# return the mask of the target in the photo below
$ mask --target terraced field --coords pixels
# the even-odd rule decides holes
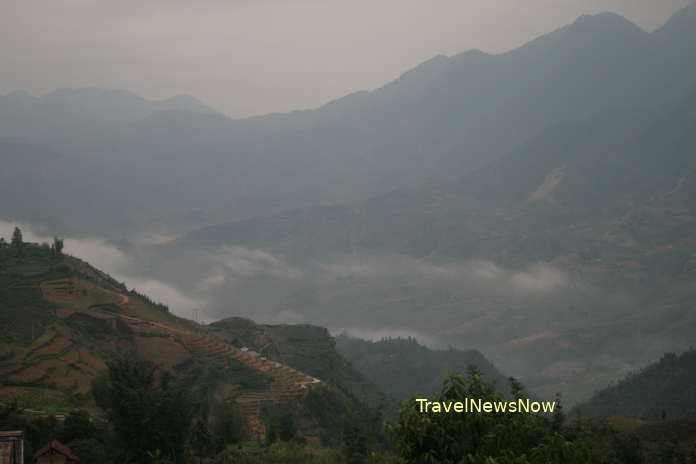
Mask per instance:
[[[230,358],[234,359],[253,369],[262,373],[271,379],[269,386],[262,389],[246,389],[235,398],[241,412],[248,420],[249,433],[255,438],[266,439],[266,428],[261,417],[263,407],[270,404],[283,402],[293,399],[300,399],[312,387],[322,383],[319,379],[310,376],[288,366],[265,358],[206,335],[198,334],[177,334],[178,338],[191,352],[195,357],[217,365],[225,365]]]
[[[211,392],[219,399],[234,401],[247,421],[250,439],[266,439],[267,412],[275,405],[303,400],[312,389],[328,386],[322,380],[279,362],[272,361],[209,332],[203,327],[169,313],[167,309],[128,289],[102,272],[75,258],[58,254],[34,244],[26,244],[21,252],[5,249],[0,261],[0,392],[0,398],[17,398],[25,408],[60,414],[75,406],[94,407],[90,393],[93,379],[106,369],[108,360],[114,353],[135,351],[137,355],[164,368],[187,374],[202,371],[211,378]],[[314,430],[303,430],[305,436],[312,441]]]
[[[179,325],[138,318],[138,301],[112,288],[106,288],[86,279],[71,277],[40,282],[38,286],[43,299],[54,306],[55,320],[25,349],[15,351],[0,363],[0,374],[6,387],[34,387],[58,390],[68,395],[89,393],[92,379],[106,368],[104,353],[112,349],[134,349],[144,358],[169,368],[193,359],[208,366],[227,367],[233,360],[261,374],[268,382],[257,387],[246,385],[231,385],[226,389],[227,395],[237,403],[241,412],[248,421],[248,433],[255,439],[265,439],[267,430],[262,415],[265,407],[303,398],[309,389],[322,384],[319,379],[221,340],[200,330],[184,329]]]

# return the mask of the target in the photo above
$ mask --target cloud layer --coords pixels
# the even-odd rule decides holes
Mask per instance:
[[[173,312],[184,317],[191,317],[194,310],[199,310],[204,323],[231,316],[248,317],[259,322],[282,323],[310,323],[333,328],[349,328],[351,332],[371,339],[399,335],[414,336],[428,345],[437,346],[438,340],[432,334],[448,332],[452,329],[470,331],[463,324],[470,320],[473,327],[497,317],[518,318],[515,329],[522,331],[542,322],[553,327],[578,320],[585,313],[571,309],[573,305],[597,308],[598,300],[610,301],[581,282],[573,279],[563,270],[545,263],[537,263],[510,270],[490,261],[432,262],[399,255],[346,255],[328,256],[319,261],[295,263],[266,251],[229,246],[205,251],[178,248],[175,243],[163,244],[161,239],[142,239],[137,243],[116,245],[99,238],[79,238],[67,237],[65,251],[83,259],[154,300],[168,305]],[[30,225],[20,224],[28,241],[49,241],[48,234],[37,233]],[[0,235],[10,237],[14,223],[0,220]],[[606,304],[617,306],[615,301]]]

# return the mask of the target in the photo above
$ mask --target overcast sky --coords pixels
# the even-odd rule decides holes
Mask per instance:
[[[672,13],[694,0],[111,0],[0,0],[0,93],[21,88],[39,96],[57,87],[85,87],[126,88],[149,98],[163,98],[178,94],[190,94],[234,117],[314,107],[354,91],[377,88],[418,64],[438,54],[452,55],[475,47],[490,53],[508,50],[572,21],[581,14],[613,10],[650,31],[662,25]]]

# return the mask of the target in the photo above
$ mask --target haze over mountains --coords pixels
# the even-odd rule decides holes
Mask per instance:
[[[243,314],[275,320],[310,321],[334,327],[412,331],[462,347],[481,347],[503,370],[522,377],[547,396],[562,389],[574,400],[669,350],[688,349],[695,324],[691,309],[694,295],[689,282],[693,264],[695,171],[696,79],[684,80],[681,97],[657,101],[658,88],[676,80],[651,76],[652,90],[644,89],[619,104],[581,120],[555,123],[496,161],[457,180],[399,190],[358,203],[292,211],[202,229],[188,234],[168,251],[164,267],[171,267],[180,250],[224,250],[227,256],[245,257],[247,268],[221,270],[219,285],[208,293],[212,306],[223,313],[227,307],[243,308]],[[613,15],[579,19],[570,31],[601,24],[623,38],[614,43],[625,45],[625,37],[662,38],[688,30],[684,25],[693,16],[693,8],[679,14],[664,28],[650,37]],[[627,81],[624,92],[654,68],[641,64],[641,75],[623,67]],[[561,43],[570,29],[563,29],[526,47]],[[690,70],[685,59],[679,78]],[[584,88],[577,96],[595,94]]]
[[[504,372],[519,376],[546,397],[562,389],[574,401],[669,350],[687,349],[694,327],[692,275],[696,238],[696,138],[696,6],[692,4],[652,34],[611,13],[585,17],[500,56],[471,51],[450,57],[437,56],[374,92],[358,92],[314,110],[232,121],[193,99],[179,98],[153,103],[119,91],[61,91],[40,99],[18,93],[0,98],[1,215],[37,224],[52,232],[113,238],[129,261],[118,273],[162,280],[205,308],[209,318],[239,315],[263,322],[309,322],[337,329],[419,334],[424,340],[464,349],[477,348]],[[135,245],[136,234],[162,230],[172,235],[185,231],[178,240],[155,246]]]
[[[477,50],[432,58],[376,90],[357,92],[311,110],[234,120],[218,112],[244,84],[208,104],[188,95],[150,101],[128,90],[65,87],[37,97],[21,90],[0,96],[0,430],[25,430],[25,454],[66,444],[83,464],[99,462],[407,463],[411,462],[669,464],[696,459],[696,45],[696,2],[650,33],[614,13],[589,14],[515,49],[494,56]],[[184,23],[215,25],[221,2],[180,5],[157,1],[142,11],[118,4],[118,20],[100,18],[100,32],[74,52],[85,80],[102,65],[129,74],[128,85],[139,83],[137,60],[161,47],[163,32],[173,61],[188,66],[239,53],[240,46],[189,53],[218,34],[213,27],[179,48],[181,8],[204,20]],[[25,75],[27,62],[53,67],[52,82],[64,82],[55,63],[68,64],[45,40],[42,20],[17,7],[7,29],[32,56],[9,44],[9,81]],[[142,51],[107,50],[94,64],[84,59],[114,37],[136,37],[144,31]],[[182,85],[193,71],[218,79],[240,58],[209,69],[188,69],[162,82],[160,91]],[[451,414],[462,399],[496,403],[491,414]],[[75,22],[89,31],[107,7],[92,5]],[[290,10],[322,15],[339,7],[309,3]],[[659,11],[664,5],[626,2],[624,11]],[[270,42],[249,48],[255,59],[268,59]],[[230,22],[221,38],[245,33]],[[248,22],[262,34],[274,21]],[[368,5],[346,6],[347,19]],[[545,2],[545,22],[559,9]],[[513,7],[535,15],[535,4]],[[269,14],[284,3],[263,3]],[[153,60],[150,81],[162,73]],[[288,69],[286,94],[297,68]],[[48,29],[70,24],[58,17]],[[27,77],[27,87],[45,79]]]
[[[92,208],[86,218],[61,205],[56,212],[53,226],[68,232],[108,234],[141,228],[146,221],[187,229],[196,224],[248,218],[291,208],[364,199],[379,192],[460,176],[500,156],[557,121],[582,119],[611,109],[662,103],[682,96],[696,79],[696,67],[693,63],[694,5],[680,12],[655,33],[647,33],[621,17],[609,13],[586,17],[500,56],[471,51],[450,57],[438,56],[375,91],[352,94],[315,110],[232,121],[191,100],[174,99],[155,104],[121,91],[58,91],[36,102],[22,93],[4,97],[0,102],[0,135],[21,144],[3,150],[4,156],[24,156],[25,143],[43,145],[65,157],[52,181],[73,185],[106,203],[102,212]],[[21,220],[44,219],[43,211],[28,207],[11,215]],[[60,196],[61,192],[49,188],[39,193],[42,198]],[[72,204],[85,198],[75,194],[67,203]]]
[[[598,375],[612,376],[639,363],[653,359],[667,349],[688,349],[694,328],[691,279],[695,241],[696,145],[696,92],[675,104],[607,113],[586,121],[554,126],[506,157],[460,180],[386,194],[358,204],[293,211],[267,217],[205,228],[188,235],[164,253],[173,257],[183,249],[221,250],[233,257],[263,249],[265,258],[249,271],[227,270],[216,303],[221,312],[228,304],[259,317],[299,318],[340,327],[412,329],[463,347],[481,347],[510,372],[554,383],[558,380],[595,383]]]

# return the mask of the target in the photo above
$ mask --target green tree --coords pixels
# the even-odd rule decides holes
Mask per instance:
[[[192,425],[189,442],[190,442],[191,449],[196,456],[203,457],[209,457],[222,450],[216,449],[213,435],[205,418],[197,418]]]
[[[235,404],[230,402],[222,402],[214,404],[213,411],[211,415],[211,439],[214,446],[217,451],[223,450],[227,445],[239,443],[246,438],[245,427],[245,419],[241,414]]]
[[[560,431],[564,424],[566,419],[566,417],[562,403],[562,396],[560,392],[558,392],[555,397],[556,407],[553,414],[552,422],[552,426],[553,430],[557,432]]]
[[[283,407],[280,416],[279,414],[278,425],[278,436],[281,441],[290,441],[295,437],[297,430],[295,422],[295,418],[293,410],[287,405],[284,409]]]
[[[62,254],[62,253],[64,246],[64,240],[55,236],[53,242],[53,250],[58,254]]]
[[[110,462],[107,450],[104,445],[104,444],[94,439],[78,439],[68,443],[74,455],[78,456],[80,459],[80,464],[105,464]]]
[[[87,440],[96,438],[97,434],[97,428],[86,411],[82,410],[76,410],[69,413],[66,417],[58,437],[63,443],[68,443],[74,440]]]
[[[370,441],[366,432],[357,422],[354,418],[344,416],[342,419],[343,426],[342,439],[342,451],[349,464],[357,464],[363,461],[369,453],[370,447]]]
[[[11,244],[12,246],[19,247],[23,244],[23,238],[22,233],[19,227],[15,227],[15,228],[12,235]]]
[[[190,428],[199,406],[189,388],[175,382],[168,372],[161,373],[159,368],[134,356],[123,356],[109,362],[107,372],[96,379],[93,386],[93,392],[97,405],[105,411],[119,442],[119,446],[123,453],[121,460],[138,464],[150,463],[154,454],[175,463],[183,462],[184,451],[189,438]]]
[[[584,447],[569,440],[554,430],[551,421],[538,415],[522,413],[456,413],[431,413],[421,412],[418,402],[411,400],[403,403],[397,424],[390,428],[396,449],[407,463],[420,464],[583,464],[588,462],[588,452]],[[470,367],[466,378],[454,373],[446,380],[441,391],[435,394],[433,401],[444,402],[463,401],[467,398],[485,401],[508,401],[491,386],[485,382],[477,369]],[[516,400],[526,398],[526,394],[518,382],[511,380],[512,397]]]

